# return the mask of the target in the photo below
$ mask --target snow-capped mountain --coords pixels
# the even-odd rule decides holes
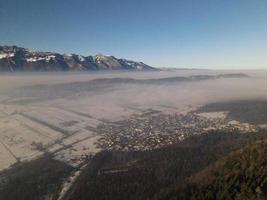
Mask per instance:
[[[99,54],[94,56],[84,56],[73,54],[62,54],[50,52],[46,52],[32,51],[31,50],[15,46],[0,46],[0,71],[72,71],[95,70],[156,70],[156,69],[141,62],[137,62],[124,59],[119,59],[112,56],[107,56]]]

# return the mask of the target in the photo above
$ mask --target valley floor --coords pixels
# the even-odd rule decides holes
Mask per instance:
[[[81,82],[74,82],[25,85],[0,94],[0,199],[11,200],[18,198],[8,193],[12,190],[20,192],[21,199],[33,200],[40,199],[87,199],[88,195],[94,199],[108,199],[108,195],[114,196],[114,200],[127,198],[121,194],[123,190],[127,197],[130,193],[132,199],[144,199],[164,196],[167,191],[190,176],[232,152],[258,140],[266,137],[267,121],[267,105],[266,100],[226,101],[209,104],[207,100],[211,96],[200,88],[190,89],[201,84],[205,88],[213,82],[200,82],[160,85],[143,84],[139,85],[126,83],[117,83],[122,79],[101,79]],[[23,185],[25,181],[29,184],[35,184],[31,191],[26,191],[27,184]],[[88,183],[89,188],[81,186],[84,182]],[[58,171],[54,172],[52,167],[58,167]],[[106,193],[100,192],[102,188],[106,188]],[[214,88],[212,92],[218,94],[220,93]],[[30,197],[30,193],[35,193],[38,195]],[[226,86],[222,79],[221,87]],[[84,195],[76,197],[77,192]],[[164,192],[158,191],[160,186]],[[115,80],[115,85],[109,84]],[[39,167],[46,164],[46,168]],[[112,186],[116,185],[117,189]]]

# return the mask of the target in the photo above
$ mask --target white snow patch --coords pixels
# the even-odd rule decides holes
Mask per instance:
[[[85,58],[83,56],[79,55],[78,57],[81,62],[85,61]]]
[[[11,57],[14,57],[15,54],[13,53],[0,53],[0,59]]]
[[[40,61],[45,59],[41,57],[33,57],[25,59],[28,61],[26,62],[35,62]]]
[[[43,57],[31,57],[26,59],[28,63],[29,62],[35,62],[39,61],[44,60],[47,62],[50,61],[50,60],[55,58],[57,56],[51,55]]]

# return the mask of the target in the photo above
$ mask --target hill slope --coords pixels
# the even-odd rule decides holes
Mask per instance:
[[[191,200],[190,199],[198,200],[204,199],[209,200],[215,199],[222,200],[227,199],[246,200],[267,199],[267,141],[261,141],[256,143],[236,152],[208,167],[204,170],[190,177],[185,185],[178,187],[176,194],[174,194],[167,199]]]
[[[231,152],[245,146],[251,142],[254,142],[261,138],[266,136],[266,132],[261,132],[253,134],[240,134],[236,132],[230,133],[219,132],[215,131],[210,133],[191,137],[175,145],[150,151],[140,152],[104,152],[96,156],[90,163],[78,179],[76,183],[66,198],[66,200],[79,200],[88,199],[88,197],[93,200],[109,199],[111,197],[115,200],[122,200],[126,199],[133,200],[140,200],[149,199],[154,200],[165,199],[177,195],[174,192],[178,184],[183,184],[187,178],[201,170],[205,169],[209,165],[227,155]]]

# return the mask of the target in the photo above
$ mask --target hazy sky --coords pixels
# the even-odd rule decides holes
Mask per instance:
[[[153,66],[164,67],[191,67],[239,69],[244,68],[267,68],[267,0],[153,0],[0,0],[0,45],[16,45],[41,50],[88,55],[100,53],[142,61]]]

